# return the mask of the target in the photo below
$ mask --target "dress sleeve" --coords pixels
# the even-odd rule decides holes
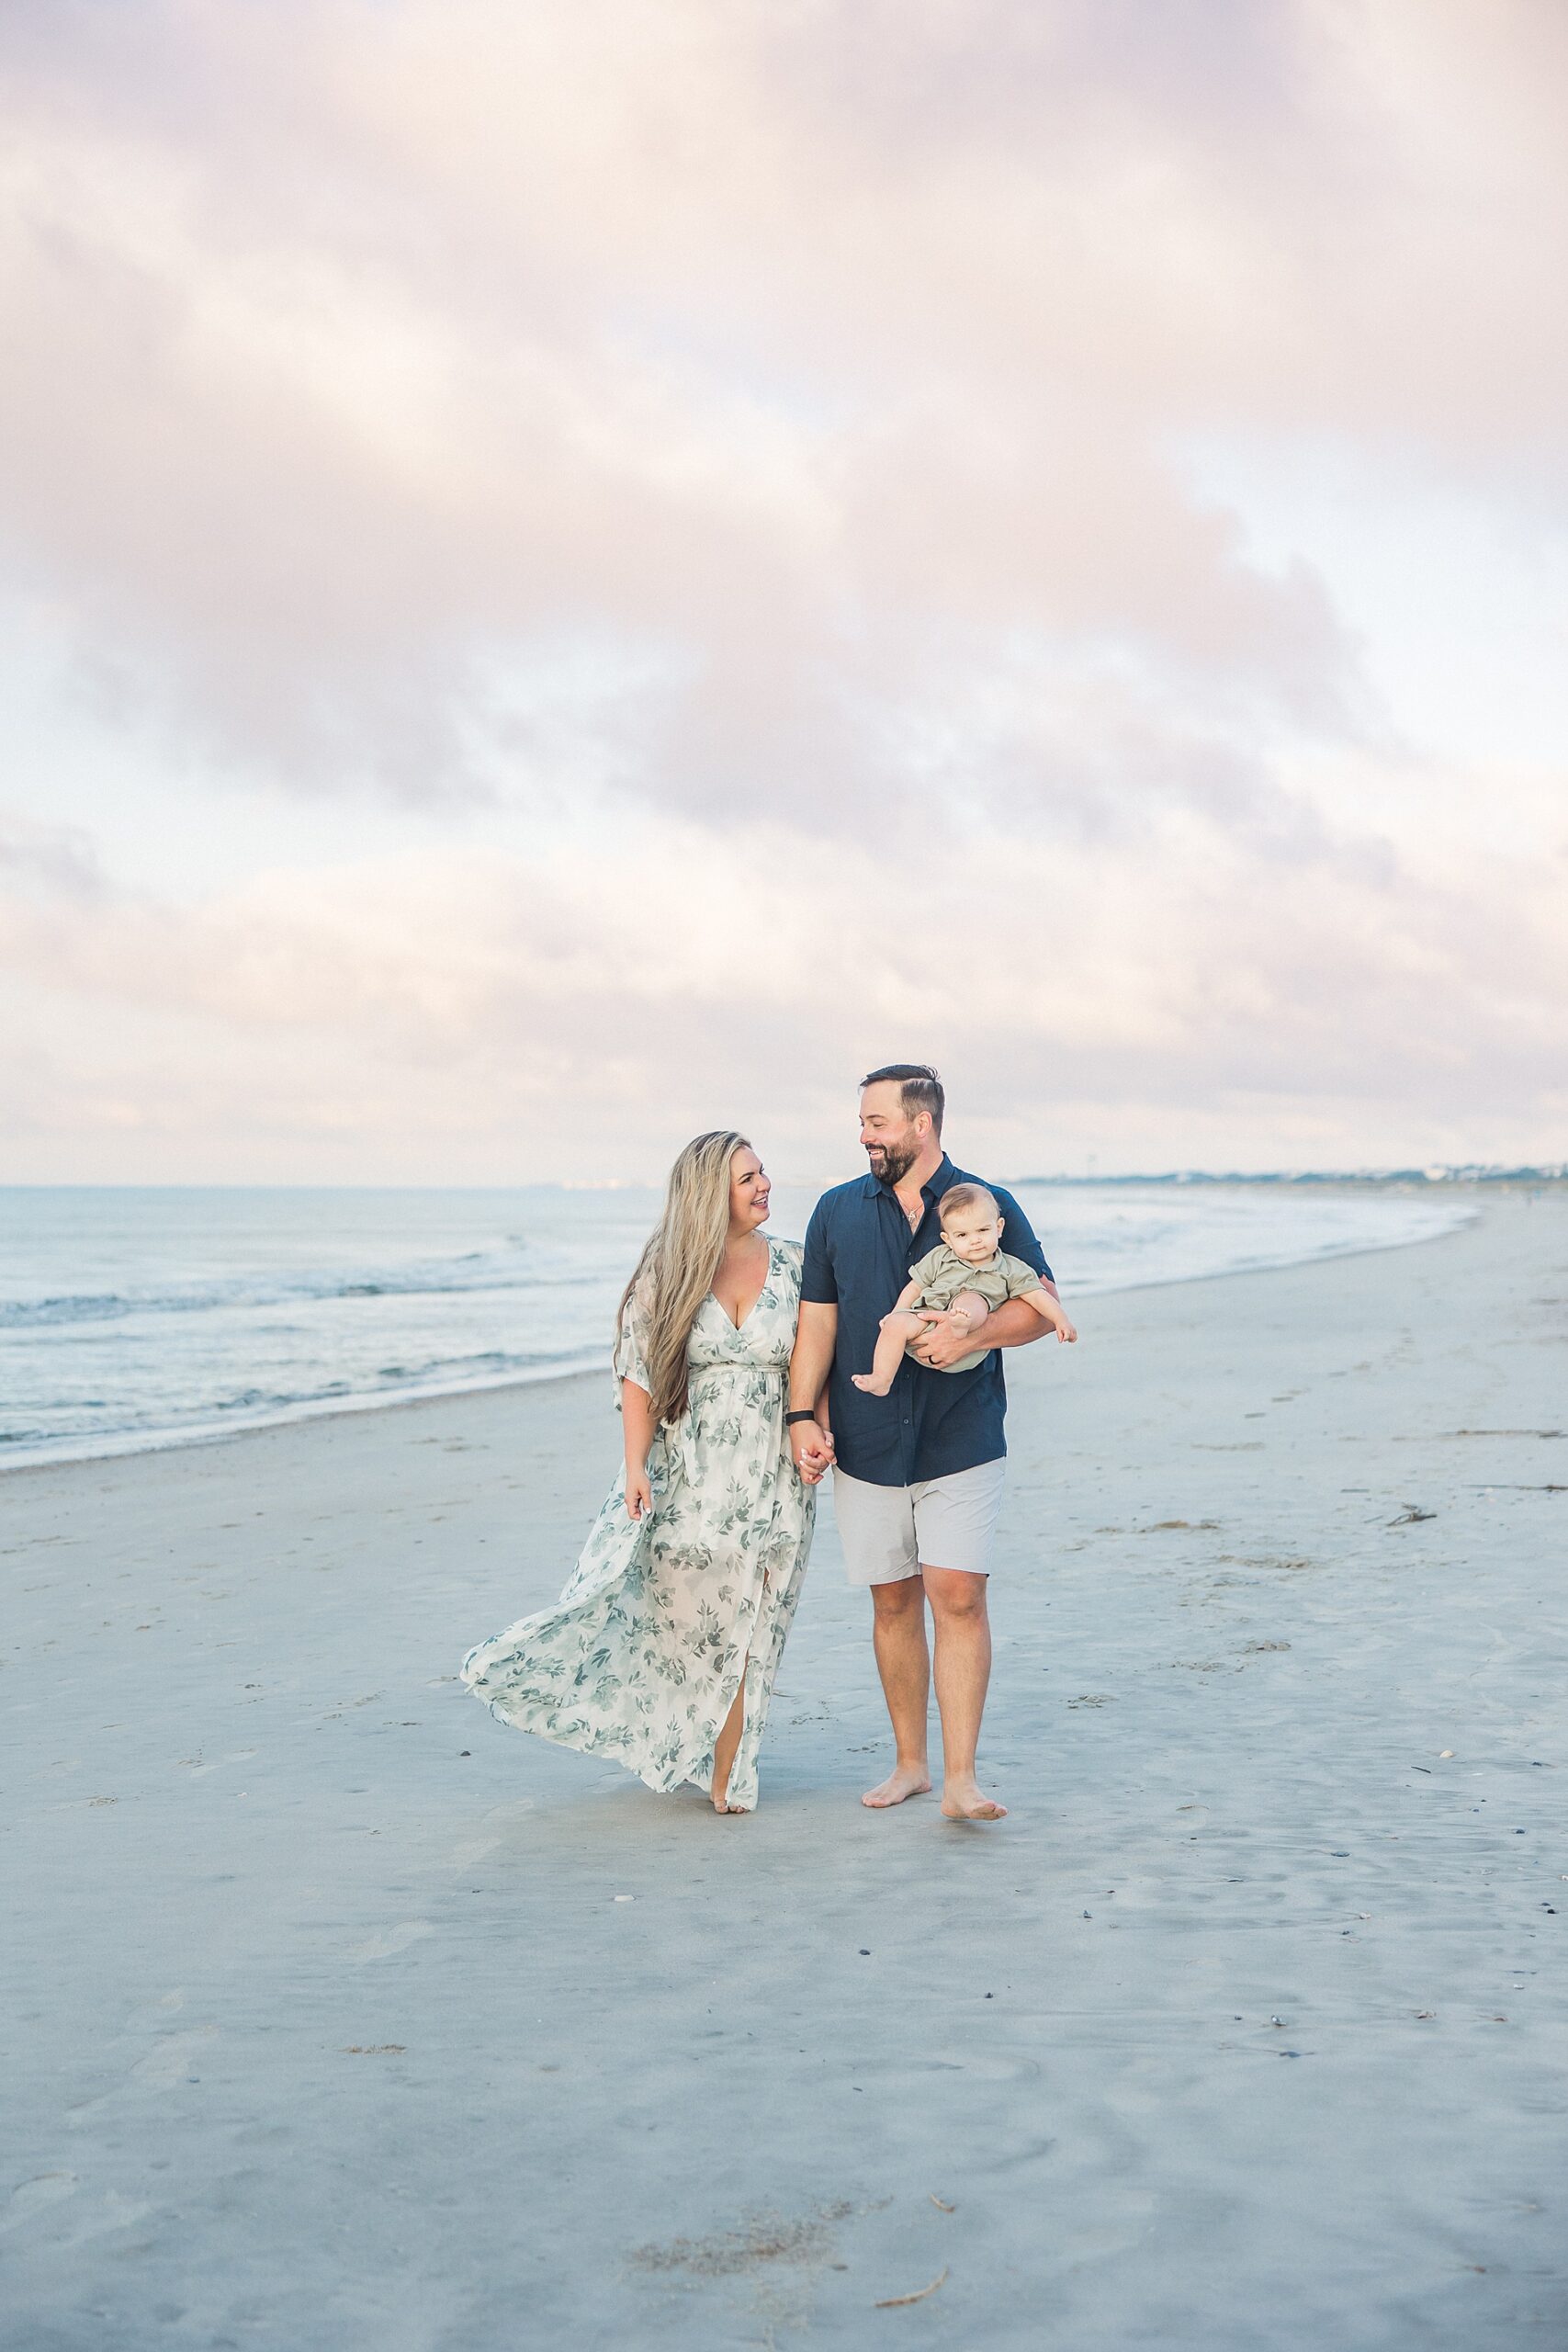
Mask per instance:
[[[635,1292],[623,1308],[614,1359],[614,1369],[619,1378],[632,1381],[652,1396],[651,1379],[646,1362],[646,1314]]]

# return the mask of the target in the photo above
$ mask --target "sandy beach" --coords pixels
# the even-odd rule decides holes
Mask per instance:
[[[497,1725],[455,1679],[468,1645],[558,1591],[607,1480],[619,1434],[599,1376],[303,1424],[175,1452],[13,1474],[0,1484],[6,1578],[6,2067],[0,2238],[6,2340],[30,2352],[279,2346],[288,2352],[516,2352],[516,2347],[825,2346],[1188,2352],[1468,2352],[1568,2343],[1564,1532],[1568,1530],[1568,1200],[1495,1195],[1461,1232],[1420,1246],[1086,1302],[1082,1345],[1010,1360],[1012,1481],[993,1605],[998,1651],[981,1774],[1015,1809],[994,1831],[942,1823],[931,1798],[875,1816],[855,1801],[886,1754],[863,1596],[846,1590],[827,1513],[763,1754],[761,1810],[734,1821]]]

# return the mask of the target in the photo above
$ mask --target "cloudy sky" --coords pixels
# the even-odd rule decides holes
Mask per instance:
[[[934,1057],[949,1080],[953,1148],[1002,1171],[1355,1165],[1568,1154],[1568,13],[1557,0],[12,0],[1,14],[0,283],[9,356],[0,377],[0,1177],[24,1181],[461,1181],[651,1175],[695,1127],[741,1124],[782,1174],[853,1164],[853,1082],[872,1059]]]

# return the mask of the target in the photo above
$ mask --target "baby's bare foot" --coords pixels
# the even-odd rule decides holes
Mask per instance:
[[[882,1809],[897,1805],[912,1796],[931,1792],[931,1782],[923,1766],[896,1766],[895,1770],[884,1781],[863,1794],[861,1801],[868,1808]]]
[[[998,1820],[1006,1816],[1007,1807],[983,1794],[976,1779],[971,1775],[950,1780],[945,1783],[941,1810],[947,1818],[983,1821]]]

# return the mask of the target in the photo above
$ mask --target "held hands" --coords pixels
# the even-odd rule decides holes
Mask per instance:
[[[652,1495],[649,1477],[646,1465],[635,1470],[628,1464],[625,1483],[626,1503],[629,1518],[635,1522],[640,1522],[652,1510]]]
[[[831,1434],[816,1420],[794,1423],[789,1430],[792,1456],[797,1473],[804,1483],[816,1486],[836,1460]]]

